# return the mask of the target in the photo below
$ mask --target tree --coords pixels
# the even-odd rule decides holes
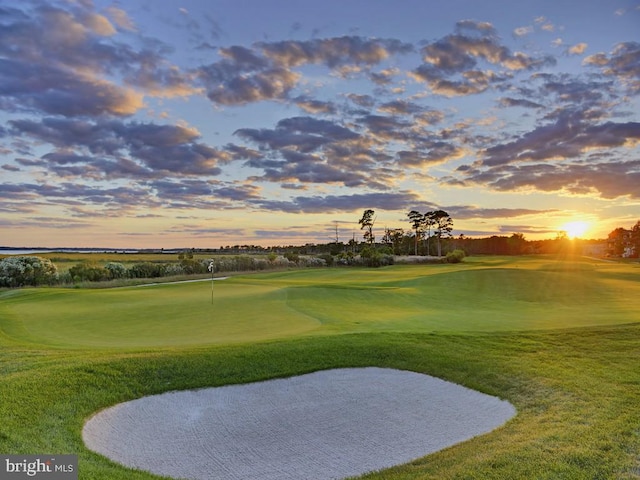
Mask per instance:
[[[511,255],[521,255],[525,251],[526,241],[524,235],[521,233],[513,233],[507,241],[509,252],[507,252]]]
[[[632,256],[635,257],[640,257],[640,220],[632,227],[631,232]]]
[[[374,243],[375,237],[372,230],[375,220],[373,217],[376,211],[368,209],[363,212],[363,216],[358,222],[361,226],[361,230],[364,230],[364,238],[371,246]]]
[[[435,229],[436,227],[435,233],[437,238],[438,256],[442,256],[441,245],[441,238],[450,236],[453,229],[453,221],[447,212],[441,210],[437,210],[433,212],[431,212],[434,223]]]
[[[431,228],[436,225],[435,214],[437,212],[431,211],[424,213],[424,226],[427,230],[426,239],[426,256],[430,255],[430,244]]]
[[[629,237],[630,237],[630,231],[620,227],[612,231],[608,236],[608,254],[615,256],[621,256],[624,254],[626,245]]]
[[[418,245],[419,239],[422,235],[423,230],[422,230],[424,223],[424,216],[415,210],[411,210],[407,215],[411,223],[413,229],[415,233],[415,238],[414,255],[418,256]]]
[[[390,234],[392,243],[393,253],[400,256],[404,235],[404,231],[401,227],[397,229],[390,230]]]
[[[383,243],[389,246],[392,250],[393,254],[399,255],[403,239],[404,233],[404,229],[393,229],[385,228],[385,234],[383,238]]]

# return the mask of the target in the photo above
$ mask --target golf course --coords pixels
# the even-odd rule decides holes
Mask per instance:
[[[80,479],[143,479],[162,478],[147,472],[129,469],[89,450],[82,441],[83,425],[96,413],[116,404],[166,392],[241,384],[293,377],[330,369],[374,367],[403,370],[433,376],[511,402],[518,414],[498,429],[405,464],[362,476],[369,479],[640,479],[640,264],[579,257],[540,256],[521,257],[472,256],[457,264],[394,265],[381,268],[311,268],[232,276],[222,280],[97,289],[47,287],[0,290],[0,452],[11,454],[78,454]]]

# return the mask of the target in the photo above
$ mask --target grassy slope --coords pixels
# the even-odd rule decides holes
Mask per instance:
[[[418,332],[365,333],[367,323],[375,331],[380,323],[390,326],[398,319],[372,319],[361,315],[361,324],[326,321],[319,331],[345,333],[363,329],[363,333],[292,338],[243,345],[148,347],[144,350],[51,348],[30,343],[14,309],[24,292],[4,294],[0,306],[0,327],[12,336],[0,335],[0,451],[11,453],[79,453],[82,479],[154,478],[147,474],[124,469],[84,449],[79,434],[85,418],[100,409],[121,401],[163,391],[251,381],[341,366],[381,366],[408,369],[435,375],[511,400],[520,414],[500,430],[417,461],[367,478],[456,478],[553,479],[640,478],[640,324],[519,332],[491,333],[492,323],[485,332],[461,333],[445,329],[433,334],[408,315],[401,329],[417,328]],[[565,277],[541,299],[559,307],[572,302],[567,281],[576,282],[571,272],[597,272],[575,288],[589,297],[582,297],[583,311],[613,311],[605,323],[639,320],[629,309],[638,305],[624,295],[633,294],[638,298],[638,268],[530,261],[499,265],[483,263],[457,267],[431,267],[426,277],[416,279],[413,267],[369,271],[331,270],[245,277],[244,293],[269,286],[287,286],[288,294],[314,294],[314,287],[326,295],[333,289],[341,295],[328,300],[359,299],[358,292],[373,301],[389,289],[429,291],[447,286],[434,281],[442,272],[457,271],[451,284],[468,294],[466,312],[469,318],[485,315],[478,304],[504,311],[529,304],[534,308],[541,290],[512,291],[514,283],[553,271],[569,277],[548,276],[539,286]],[[492,279],[481,272],[488,267],[510,268],[500,283],[514,300],[486,299]],[[316,315],[327,298],[319,294],[305,307]],[[288,301],[297,308],[291,315],[298,317],[302,295]],[[617,285],[624,288],[618,297],[607,290]],[[186,295],[193,286],[171,291]],[[33,309],[47,297],[29,301]],[[284,302],[271,300],[270,307],[279,308]],[[447,312],[437,311],[435,317],[447,319]],[[41,290],[55,298],[59,291]],[[171,336],[171,328],[166,327],[163,334]],[[291,331],[277,332],[290,337]],[[459,307],[460,318],[466,309]],[[594,282],[604,289],[591,287]],[[350,317],[343,311],[344,322]]]
[[[375,270],[331,269],[273,273],[231,278],[215,282],[212,303],[210,282],[99,290],[31,289],[5,294],[0,310],[4,317],[3,328],[14,337],[50,345],[104,347],[144,347],[247,342],[301,335],[381,331],[430,332],[515,331],[637,322],[640,305],[637,282],[625,275],[634,274],[632,267],[584,262],[560,264],[537,260],[508,259],[499,261],[472,261],[463,265],[401,266]]]

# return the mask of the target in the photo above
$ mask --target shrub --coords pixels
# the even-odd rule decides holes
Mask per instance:
[[[9,287],[17,287],[30,285],[35,286],[43,284],[53,284],[58,278],[57,268],[50,260],[35,256],[17,256],[13,257],[8,257],[0,260],[0,286]]]
[[[300,258],[299,263],[298,261],[299,266],[314,267],[324,267],[326,266],[326,262],[324,259],[316,257],[303,257],[305,258]]]
[[[109,271],[102,267],[85,262],[75,265],[69,269],[69,273],[74,282],[88,281],[95,282],[107,280],[109,279]]]
[[[149,262],[144,262],[132,265],[128,271],[130,278],[155,278],[164,276],[166,268],[166,266],[162,264],[157,264]]]
[[[286,252],[284,255],[284,256],[289,262],[296,263],[300,260],[299,254],[298,254],[294,252]]]
[[[367,246],[362,249],[360,256],[361,263],[365,266],[372,267],[378,267],[390,265],[394,265],[394,258],[392,254],[386,253],[389,249],[378,249],[371,247]]]
[[[119,279],[127,277],[127,270],[125,266],[121,263],[115,262],[107,262],[104,267],[107,272],[110,279]]]
[[[177,276],[184,275],[185,273],[184,269],[180,263],[172,263],[165,266],[164,273],[167,276]]]
[[[464,251],[459,249],[456,249],[446,254],[446,259],[447,263],[461,263],[465,256],[466,256]]]
[[[318,258],[324,260],[326,266],[333,266],[334,262],[334,258],[333,255],[329,254],[321,254],[323,255],[319,255]]]
[[[346,252],[342,252],[338,255],[337,256],[336,261],[338,265],[343,265],[348,266],[353,265],[356,263],[355,256],[352,251],[348,251]]]

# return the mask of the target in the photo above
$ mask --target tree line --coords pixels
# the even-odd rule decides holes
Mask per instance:
[[[640,220],[638,220],[634,226],[630,229],[619,227],[610,232],[607,239],[607,255],[612,256],[627,258],[640,258]]]
[[[437,210],[421,214],[413,209],[406,214],[411,230],[384,228],[384,234],[377,243],[374,228],[376,218],[374,209],[366,209],[358,222],[363,233],[363,242],[358,242],[355,237],[345,243],[339,241],[336,228],[336,240],[325,244],[309,244],[302,246],[274,247],[245,246],[227,247],[218,251],[224,254],[206,258],[195,258],[196,248],[179,252],[176,261],[140,262],[128,265],[118,262],[108,262],[103,265],[80,263],[61,273],[50,259],[33,256],[11,256],[0,260],[0,287],[12,287],[47,285],[72,285],[84,282],[101,282],[186,276],[197,274],[207,274],[209,265],[213,263],[214,272],[241,272],[291,268],[359,265],[376,267],[396,263],[396,256],[413,255],[450,263],[460,262],[465,255],[500,255],[553,254],[565,252],[582,253],[580,249],[590,244],[603,244],[602,241],[569,240],[563,233],[552,239],[529,241],[519,232],[506,237],[496,235],[480,238],[452,235],[453,221],[445,211]],[[631,229],[617,228],[611,232],[605,242],[606,255],[634,258],[640,257],[640,219]],[[256,256],[246,254],[232,255],[232,251],[251,252]]]
[[[453,219],[445,210],[438,210],[421,213],[416,210],[412,210],[407,213],[407,217],[412,229],[407,232],[401,228],[384,228],[384,235],[381,240],[381,244],[389,248],[394,255],[420,255],[441,257],[446,251],[449,244],[445,241],[452,237],[453,225]],[[373,228],[375,221],[375,211],[367,208],[358,222],[364,232],[363,237],[366,243],[373,247],[375,241],[375,236],[373,232]],[[435,243],[430,242],[435,239]],[[409,249],[410,244],[413,248]]]

